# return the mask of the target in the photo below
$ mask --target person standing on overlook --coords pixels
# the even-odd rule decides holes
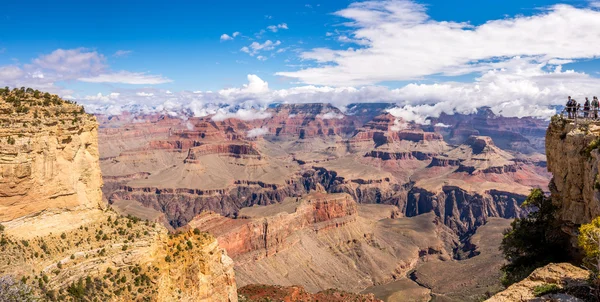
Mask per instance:
[[[584,118],[588,118],[589,116],[590,106],[590,102],[588,97],[585,98],[586,100],[584,104],[584,110],[583,108],[584,114]]]
[[[597,97],[595,96],[594,96],[591,104],[592,106],[591,105],[593,112],[593,117],[594,119],[598,119],[598,112],[600,105],[600,104]]]
[[[569,119],[573,118],[572,117],[572,100],[571,96],[568,96],[568,100],[566,104],[566,109],[568,116]]]

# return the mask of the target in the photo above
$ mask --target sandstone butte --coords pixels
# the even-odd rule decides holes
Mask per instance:
[[[577,125],[559,117],[555,116],[552,120],[546,134],[546,151],[548,162],[548,170],[554,174],[549,186],[553,202],[560,206],[557,216],[562,225],[562,230],[571,236],[573,249],[576,247],[576,239],[578,226],[589,222],[596,217],[600,216],[600,151],[600,125],[593,123],[581,123]],[[587,285],[586,281],[589,276],[589,272],[569,264],[562,263],[558,264],[550,264],[535,271],[526,279],[509,287],[488,300],[492,302],[525,301],[582,301],[567,294],[557,294],[535,297],[533,291],[536,286],[545,285],[555,285],[561,288],[576,288],[581,285]]]
[[[238,301],[232,261],[211,235],[192,230],[170,235],[163,226],[131,217],[125,218],[103,207],[97,136],[98,125],[94,117],[85,113],[81,106],[62,100],[56,96],[25,89],[0,92],[0,225],[0,275],[20,280],[32,288],[35,294],[51,301],[80,301],[84,299],[91,301]]]

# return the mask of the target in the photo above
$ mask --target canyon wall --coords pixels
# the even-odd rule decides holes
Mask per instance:
[[[579,225],[589,222],[600,214],[600,179],[599,175],[600,157],[598,150],[600,135],[600,126],[583,124],[577,125],[555,117],[548,128],[546,143],[548,163],[548,170],[552,172],[554,176],[551,181],[550,186],[553,201],[560,206],[558,217],[564,224],[564,229],[573,234]]]

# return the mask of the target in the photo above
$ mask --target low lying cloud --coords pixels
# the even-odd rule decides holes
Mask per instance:
[[[244,121],[260,120],[265,119],[271,117],[271,113],[267,112],[263,110],[249,109],[240,109],[234,112],[228,111],[224,109],[219,109],[216,113],[211,119],[214,121],[221,121],[232,118],[237,119]]]
[[[429,124],[428,117],[436,117],[443,113],[449,114],[460,113],[475,113],[477,108],[488,106],[498,115],[517,117],[532,116],[542,118],[548,118],[556,113],[552,106],[565,104],[568,94],[579,100],[594,95],[600,85],[600,80],[585,73],[571,70],[563,71],[561,65],[538,64],[530,58],[515,57],[511,60],[508,68],[487,71],[470,83],[460,82],[445,82],[433,84],[411,84],[395,89],[378,86],[351,87],[303,86],[275,90],[270,88],[268,83],[255,75],[248,75],[248,83],[238,88],[230,88],[213,92],[207,91],[188,91],[174,92],[158,89],[143,89],[144,94],[153,93],[152,97],[137,95],[142,90],[120,90],[118,94],[109,96],[99,95],[75,98],[86,105],[87,110],[91,112],[117,111],[152,112],[181,112],[190,116],[202,116],[215,115],[215,119],[239,118],[245,120],[269,118],[266,108],[272,103],[330,103],[342,110],[352,103],[384,102],[396,104],[389,112],[400,119],[421,124]],[[323,114],[322,118],[341,118],[340,114],[331,112]]]
[[[255,128],[248,131],[247,132],[247,137],[252,138],[260,136],[263,136],[269,133],[269,129],[267,127],[263,127],[261,128]]]
[[[344,117],[344,115],[339,113],[333,112],[327,112],[327,113],[319,115],[316,117],[324,120],[331,119],[343,119]]]

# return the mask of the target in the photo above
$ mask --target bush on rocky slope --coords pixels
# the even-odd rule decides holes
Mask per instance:
[[[525,278],[537,268],[552,262],[561,262],[567,260],[568,256],[564,247],[567,243],[568,239],[564,233],[560,231],[560,225],[556,220],[554,215],[558,209],[552,202],[550,197],[546,196],[541,189],[534,189],[522,206],[531,210],[527,217],[515,219],[511,225],[511,229],[506,230],[500,247],[508,263],[502,269],[504,275],[502,282],[506,287]]]

